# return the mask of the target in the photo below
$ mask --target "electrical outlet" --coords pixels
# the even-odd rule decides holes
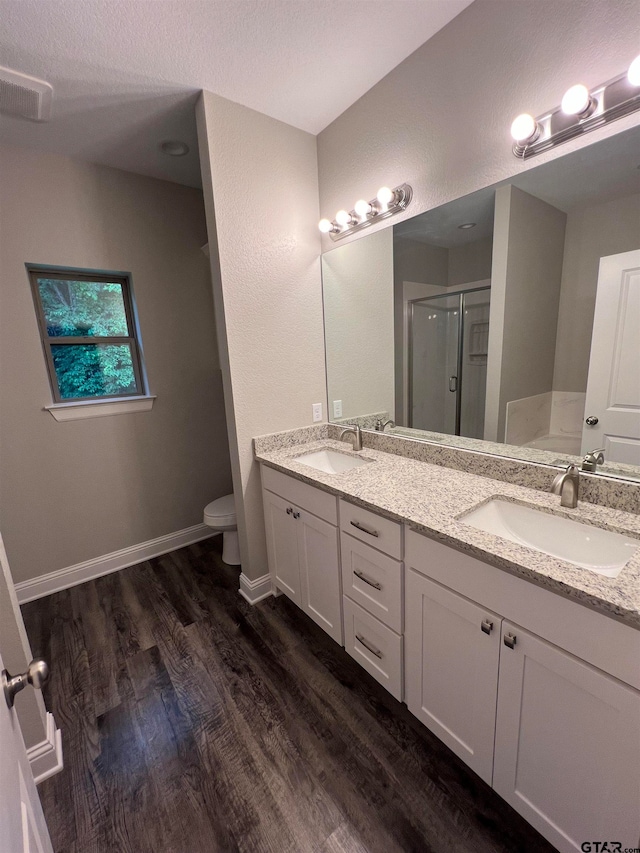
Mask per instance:
[[[313,422],[322,422],[322,403],[316,403],[312,405],[313,418]]]
[[[342,400],[333,400],[333,418],[342,418]]]

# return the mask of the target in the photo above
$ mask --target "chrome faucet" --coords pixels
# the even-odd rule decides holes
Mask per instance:
[[[394,421],[390,419],[383,422],[381,418],[378,418],[375,423],[375,430],[377,431],[384,432],[387,426],[395,427],[396,425]]]
[[[597,472],[597,465],[603,465],[605,460],[604,453],[604,448],[588,452],[584,457],[582,462],[581,469],[587,472]]]
[[[576,465],[569,464],[564,472],[558,474],[555,478],[551,487],[551,492],[561,496],[561,507],[576,508],[578,504],[579,482],[579,470]]]
[[[362,432],[360,426],[357,424],[353,424],[342,430],[338,439],[342,441],[345,435],[354,436],[353,448],[356,452],[362,450]]]

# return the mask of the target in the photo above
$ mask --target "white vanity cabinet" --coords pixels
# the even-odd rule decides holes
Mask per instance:
[[[476,772],[488,785],[492,782],[494,737],[500,652],[501,617],[457,594],[413,570],[408,570],[406,580],[406,633],[405,637],[406,677],[405,697],[409,710],[417,717]]]
[[[262,466],[263,497],[268,558],[274,586],[288,596],[338,643],[343,645],[340,569],[337,518],[337,498],[321,490],[267,467]]]
[[[640,822],[640,632],[410,530],[406,538],[407,577],[405,610],[406,692],[409,709],[562,852],[579,851],[584,841],[620,841],[622,848],[639,846]]]
[[[637,847],[640,834],[640,694],[635,690],[516,625],[503,622],[503,635],[510,643],[501,649],[493,788],[560,850],[580,850],[583,841],[596,840],[621,841],[622,849]]]
[[[342,571],[345,650],[399,701],[403,699],[403,598],[402,525],[340,498],[339,507],[341,535],[341,563]]]

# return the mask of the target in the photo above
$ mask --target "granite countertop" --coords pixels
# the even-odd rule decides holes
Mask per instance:
[[[559,497],[547,493],[367,448],[355,453],[347,443],[325,438],[292,445],[293,433],[287,446],[271,447],[256,444],[255,455],[258,461],[308,483],[408,525],[413,529],[495,566],[578,602],[640,630],[640,549],[615,578],[609,578],[469,526],[458,518],[493,496],[531,505],[555,514],[640,538],[640,515],[583,502],[575,509],[560,508]],[[324,448],[330,448],[365,459],[372,463],[338,474],[322,472],[295,460],[299,455]]]

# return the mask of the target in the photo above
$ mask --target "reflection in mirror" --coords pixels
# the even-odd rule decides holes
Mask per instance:
[[[521,174],[509,181],[483,190],[325,253],[322,257],[329,412],[334,421],[356,420],[369,429],[392,419],[386,431],[555,465],[604,447],[605,464],[596,470],[621,476],[640,476],[640,128],[635,128]]]

